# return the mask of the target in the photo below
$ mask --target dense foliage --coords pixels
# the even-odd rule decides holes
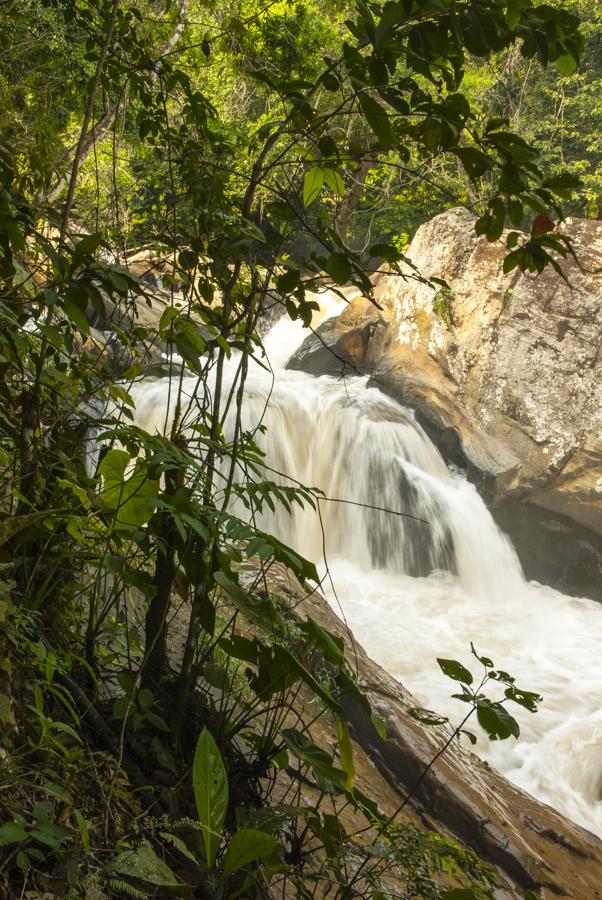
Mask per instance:
[[[106,0],[27,0],[5,3],[0,64],[0,318],[0,464],[0,600],[1,892],[52,891],[58,896],[332,896],[491,897],[496,873],[447,839],[386,816],[355,783],[347,704],[352,701],[381,728],[357,682],[341,640],[295,610],[295,603],[274,586],[273,571],[288,570],[309,593],[319,580],[315,566],[255,523],[264,506],[320,503],[318,492],[275,480],[262,463],[261,432],[245,433],[240,416],[247,371],[261,351],[261,319],[274,304],[309,324],[315,306],[308,292],[352,281],[371,296],[370,272],[385,263],[397,269],[403,261],[403,234],[456,195],[476,205],[479,231],[495,241],[509,222],[507,267],[538,271],[571,252],[557,226],[580,169],[591,208],[597,189],[594,146],[558,155],[544,143],[544,166],[532,145],[509,129],[507,115],[520,125],[522,106],[510,107],[483,84],[484,59],[516,80],[527,65],[533,98],[563,90],[565,124],[578,118],[579,93],[570,80],[596,64],[594,37],[584,62],[578,20],[562,8],[517,0],[403,0],[384,4],[359,2],[353,12],[335,0],[259,4]],[[508,702],[535,709],[538,696],[517,689],[509,675],[481,656],[482,682],[452,660],[439,661],[444,673],[462,684],[462,698],[491,736],[502,740],[518,733]],[[148,434],[134,423],[132,396],[138,377],[171,376],[172,408],[162,434]],[[162,274],[162,291],[138,278],[131,254],[143,245]],[[310,719],[330,722],[337,747],[316,746]],[[491,680],[506,685],[503,700],[489,700],[482,690]],[[181,389],[186,372],[199,377],[193,399]],[[149,321],[141,313],[161,300],[162,313]],[[225,376],[231,359],[239,359],[233,381]]]

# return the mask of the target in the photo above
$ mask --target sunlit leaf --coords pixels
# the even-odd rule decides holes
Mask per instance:
[[[205,727],[198,738],[193,764],[192,778],[195,801],[202,831],[206,860],[209,868],[213,868],[221,838],[222,828],[228,805],[229,790],[227,774],[220,752],[211,733]]]

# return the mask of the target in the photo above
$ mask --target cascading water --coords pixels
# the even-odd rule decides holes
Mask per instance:
[[[282,365],[305,336],[299,324],[280,319],[263,342],[276,379],[259,366],[252,367],[247,379],[242,426],[252,431],[261,420],[267,429],[260,441],[272,471],[323,490],[328,500],[320,501],[324,537],[318,516],[310,509],[271,513],[261,524],[309,558],[328,566],[334,588],[328,597],[337,612],[339,600],[347,622],[369,654],[409,688],[422,703],[458,721],[463,712],[436,663],[436,656],[456,658],[471,666],[470,643],[516,677],[518,686],[540,692],[545,700],[536,716],[517,707],[521,739],[497,744],[480,735],[476,751],[516,784],[602,836],[602,668],[599,663],[602,646],[602,609],[592,601],[574,598],[525,580],[510,541],[500,532],[474,487],[459,474],[450,471],[411,413],[366,384],[364,377],[338,381],[285,370]],[[151,432],[165,430],[169,417],[169,382],[165,379],[135,384],[136,422]],[[190,376],[181,387],[190,398],[196,397],[197,379]],[[337,313],[340,304],[331,294],[329,314]]]

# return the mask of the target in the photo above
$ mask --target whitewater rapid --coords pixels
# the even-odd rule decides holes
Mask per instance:
[[[247,380],[241,423],[251,432],[262,421],[267,430],[256,437],[266,455],[267,477],[287,483],[285,476],[323,491],[328,499],[320,502],[322,524],[312,509],[270,512],[259,523],[321,566],[328,599],[372,657],[401,682],[426,706],[459,721],[466,709],[451,697],[455,686],[439,672],[436,657],[458,658],[477,674],[479,666],[470,654],[470,643],[515,677],[519,687],[544,695],[537,715],[512,705],[522,731],[519,741],[492,742],[479,732],[476,751],[520,787],[602,837],[602,608],[592,600],[570,597],[548,587],[526,582],[512,544],[499,530],[474,487],[458,472],[451,471],[410,412],[368,385],[363,377],[340,381],[285,370],[284,363],[306,334],[299,324],[281,318],[263,341],[274,374],[252,363]],[[136,404],[136,422],[150,432],[165,430],[170,419],[168,378],[137,382],[130,391]],[[190,402],[185,414],[192,418],[198,398],[198,379],[190,375],[181,385]],[[321,316],[337,313],[339,298],[330,295]],[[226,381],[233,376],[237,363],[234,359],[227,366]],[[233,428],[233,412],[225,430]]]

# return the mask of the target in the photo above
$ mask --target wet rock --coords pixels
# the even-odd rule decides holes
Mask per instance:
[[[504,242],[491,244],[475,235],[473,214],[461,209],[445,212],[419,228],[408,254],[423,276],[446,279],[450,291],[430,287],[412,278],[387,273],[376,285],[375,296],[383,311],[364,300],[354,301],[344,314],[323,324],[289,362],[289,366],[318,374],[370,374],[370,383],[416,411],[416,417],[448,461],[465,469],[516,546],[527,576],[578,593],[602,597],[602,231],[602,222],[569,218],[564,227],[573,244],[578,262],[571,258],[564,264],[568,284],[550,268],[538,277],[525,273],[503,274]]]
[[[370,343],[379,324],[385,324],[385,320],[379,317],[378,311],[374,305],[363,299],[354,300],[340,316],[326,320],[308,337],[288,361],[287,368],[304,371],[310,374],[320,375],[325,374],[336,376],[356,375],[365,372]]]
[[[602,896],[602,841],[519,789],[457,742],[425,772],[447,736],[418,724],[408,713],[417,703],[409,692],[372,660],[318,592],[307,593],[284,567],[276,565],[268,572],[269,587],[303,618],[309,616],[345,641],[347,657],[357,673],[358,683],[366,691],[372,706],[386,723],[387,737],[382,737],[362,707],[344,700],[351,725],[358,786],[377,799],[384,813],[393,814],[412,791],[412,798],[404,808],[401,820],[411,820],[451,836],[497,868],[503,883],[499,898],[522,897],[525,890],[533,890],[540,899],[561,895],[579,900],[599,900]],[[295,709],[321,747],[336,744],[336,723],[324,715],[315,722],[315,704]],[[256,570],[249,573],[251,582],[256,576]]]

